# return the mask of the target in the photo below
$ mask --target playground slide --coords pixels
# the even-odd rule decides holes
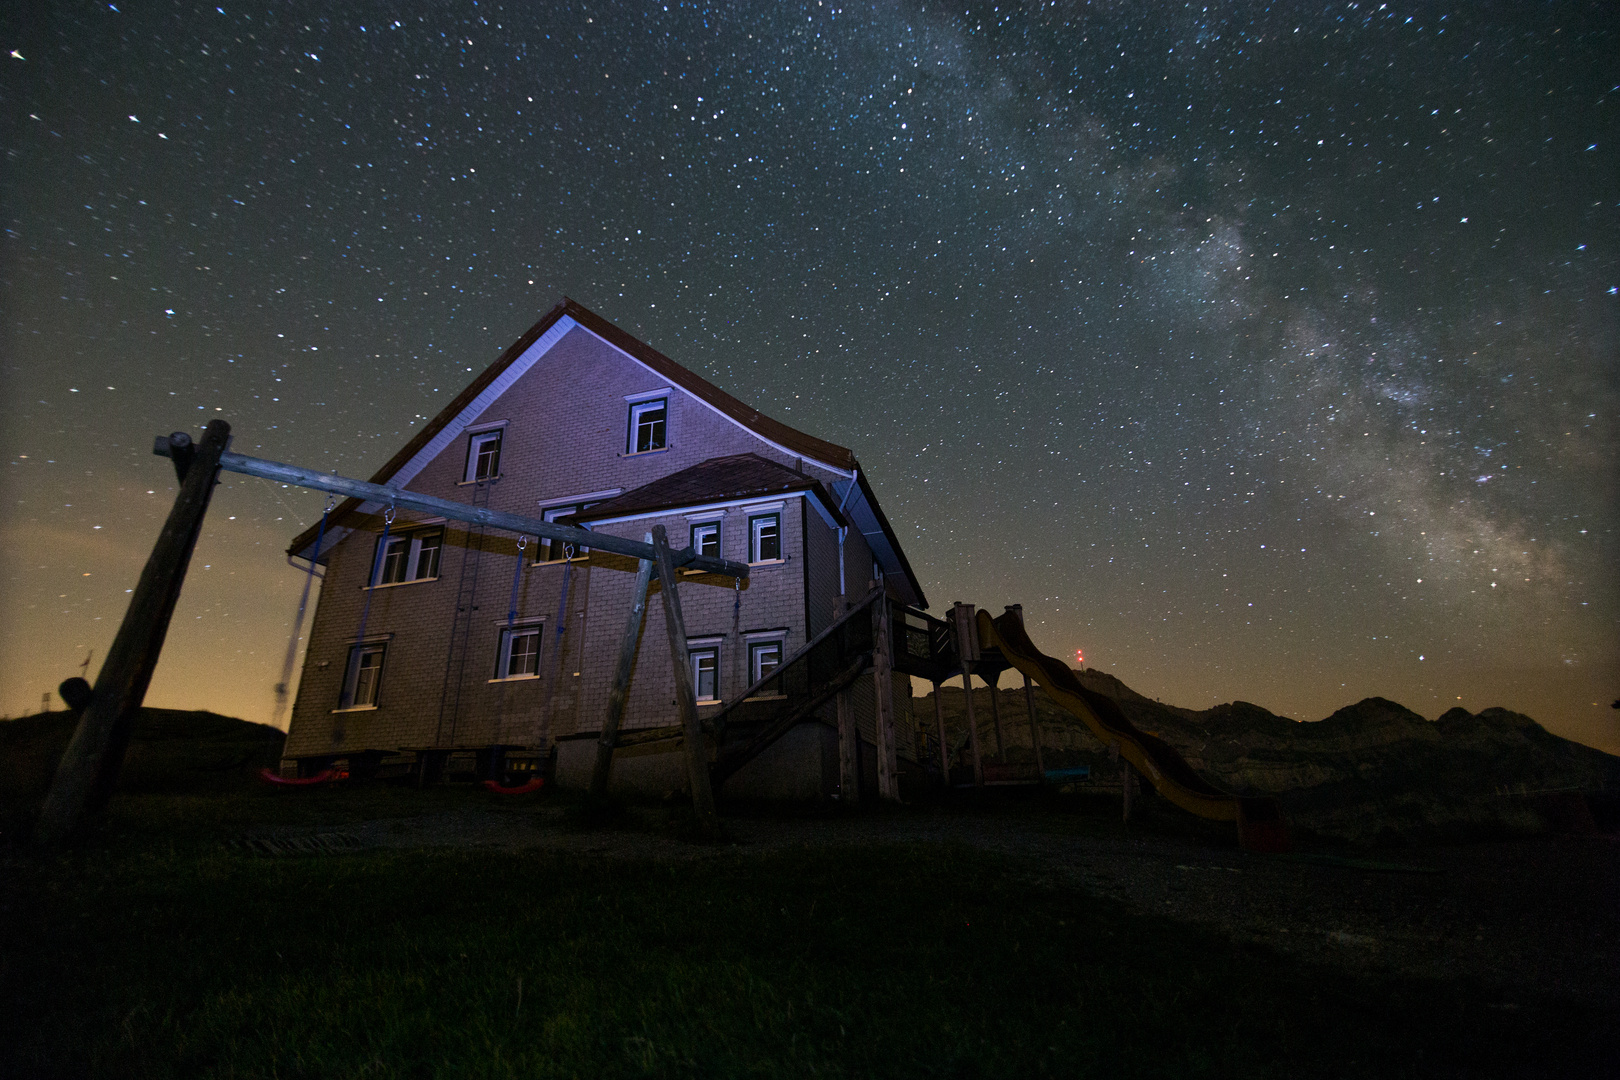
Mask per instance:
[[[1233,821],[1238,824],[1240,845],[1248,850],[1281,851],[1289,849],[1287,828],[1274,798],[1238,796],[1215,787],[1199,775],[1177,751],[1165,741],[1135,727],[1112,700],[1084,687],[1067,664],[1041,653],[1031,641],[1014,612],[992,619],[987,611],[978,612],[978,628],[981,646],[998,648],[1007,662],[1039,684],[1059,706],[1080,718],[1105,745],[1117,746],[1120,754],[1155,786],[1156,791],[1178,806],[1208,819]]]

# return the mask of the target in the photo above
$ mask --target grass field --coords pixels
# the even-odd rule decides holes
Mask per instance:
[[[1503,1012],[1487,990],[1461,983],[1366,978],[1249,948],[1082,893],[1045,885],[1025,865],[976,850],[926,844],[705,853],[698,858],[624,860],[528,852],[411,849],[283,857],[256,856],[225,843],[251,825],[322,826],[476,803],[479,792],[405,792],[381,787],[347,792],[121,797],[108,830],[72,852],[44,857],[13,846],[0,866],[0,1076],[457,1077],[969,1077],[1605,1075],[1616,1013],[1568,1003],[1530,1001]],[[573,827],[523,808],[501,809],[539,828]],[[672,834],[657,842],[675,854],[691,850]]]

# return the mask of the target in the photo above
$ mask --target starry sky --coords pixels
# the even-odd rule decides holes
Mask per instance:
[[[1616,466],[1620,386],[1620,21],[1604,3],[847,4],[142,3],[12,6],[0,18],[4,497],[0,712],[30,712],[61,678],[98,666],[176,487],[152,436],[226,417],[240,452],[366,477],[565,293],[770,415],[857,452],[934,605],[1021,603],[1039,645],[1115,673],[1140,692],[1195,709],[1239,698],[1303,720],[1378,694],[1432,717],[1452,707],[1510,706],[1564,735],[1620,753]],[[267,720],[303,578],[283,557],[287,539],[319,516],[323,496],[228,474],[215,499],[148,703]]]

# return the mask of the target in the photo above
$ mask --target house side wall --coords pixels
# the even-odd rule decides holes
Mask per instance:
[[[745,588],[739,591],[706,575],[691,575],[678,587],[684,623],[688,639],[720,638],[720,692],[722,701],[733,700],[748,684],[745,636],[754,633],[782,630],[784,657],[805,643],[803,611],[803,538],[796,500],[788,500],[781,510],[784,561],[754,566]],[[594,569],[592,612],[585,649],[595,662],[580,671],[581,709],[568,727],[558,723],[554,736],[600,730],[634,583],[632,573]],[[626,728],[677,724],[674,681],[661,591],[656,590],[649,600],[624,722]],[[684,546],[689,523],[685,515],[677,513],[601,526],[600,531],[639,540],[656,524],[664,524],[674,546]],[[748,561],[748,511],[744,508],[728,511],[722,519],[722,555],[729,560]],[[705,716],[719,707],[703,707]]]
[[[599,731],[634,580],[633,563],[597,556],[587,563],[533,565],[533,539],[519,568],[515,536],[447,522],[438,578],[367,590],[381,517],[332,547],[285,750],[287,756],[431,745],[537,744],[574,733]],[[482,485],[464,484],[468,437],[461,436],[411,480],[410,490],[530,517],[540,517],[542,502],[613,489],[630,489],[714,457],[752,452],[817,478],[829,487],[843,476],[777,450],[679,390],[670,392],[669,449],[639,456],[625,453],[629,406],[623,398],[666,386],[657,376],[582,329],[574,329],[471,425],[474,432],[503,421],[500,477]],[[719,637],[721,698],[731,700],[747,686],[746,634],[780,629],[785,657],[833,619],[838,586],[838,534],[801,498],[787,498],[781,510],[783,562],[756,567],[741,594],[697,575],[679,587],[689,638]],[[674,688],[661,597],[655,592],[649,603],[625,720],[627,729],[675,723]],[[377,709],[336,712],[349,653],[368,596],[367,638],[386,637],[388,648]],[[517,578],[516,620],[543,623],[540,679],[496,680],[500,632],[506,623],[515,569]],[[861,535],[851,528],[843,550],[849,599],[865,595],[873,559]],[[690,521],[682,513],[601,526],[602,531],[639,540],[654,523],[664,523],[674,548],[686,546]],[[737,562],[748,560],[747,509],[728,510],[722,521],[722,555]],[[869,705],[859,710],[867,739],[872,736]],[[401,511],[395,533],[419,519]],[[897,688],[897,708],[910,698]]]

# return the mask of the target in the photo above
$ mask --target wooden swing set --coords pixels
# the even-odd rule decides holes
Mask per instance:
[[[691,547],[672,551],[663,525],[655,525],[642,542],[438,498],[414,492],[229,452],[230,425],[220,418],[208,423],[200,442],[181,431],[155,439],[154,454],[171,458],[181,488],[137,583],[125,615],[92,689],[76,693],[69,705],[82,710],[73,736],[60,761],[34,830],[35,843],[54,846],[69,839],[106,806],[118,777],[136,719],[153,674],[219,472],[230,471],[379,504],[391,514],[400,507],[518,534],[617,554],[637,560],[636,584],[615,669],[591,787],[593,799],[605,795],[618,729],[625,709],[652,581],[660,581],[689,781],[698,827],[705,836],[718,836],[719,826],[704,733],[698,713],[677,586],[682,567],[743,580],[750,572],[747,564],[699,554]]]

